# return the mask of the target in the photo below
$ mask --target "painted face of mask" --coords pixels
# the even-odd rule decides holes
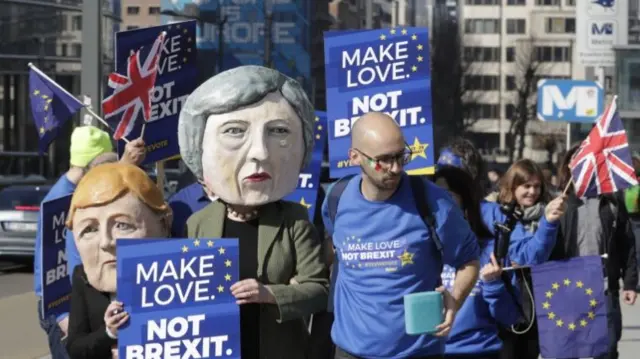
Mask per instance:
[[[205,182],[209,189],[226,202],[231,204],[252,206],[261,205],[281,199],[296,188],[304,155],[304,144],[301,121],[294,110],[277,91],[268,95],[258,103],[229,113],[209,116],[204,134],[202,162]]]
[[[154,212],[146,205],[131,193],[126,195],[106,205],[78,209],[75,213],[73,219],[73,234],[89,283],[100,292],[116,293],[116,238],[136,238],[165,237],[167,233],[167,228],[162,217]]]

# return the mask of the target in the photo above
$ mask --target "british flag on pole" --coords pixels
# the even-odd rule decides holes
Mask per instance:
[[[602,194],[613,193],[638,184],[632,162],[627,136],[617,109],[617,95],[593,128],[572,159],[570,164],[576,196],[581,197],[592,197]]]
[[[141,112],[145,122],[149,122],[151,110],[151,91],[155,84],[160,58],[166,33],[163,32],[157,37],[145,59],[142,59],[140,48],[128,57],[126,75],[115,73],[109,74],[108,85],[115,90],[111,95],[103,100],[102,105],[105,118],[122,114],[121,120],[114,132],[113,139],[118,140],[127,136],[133,128],[136,120]]]

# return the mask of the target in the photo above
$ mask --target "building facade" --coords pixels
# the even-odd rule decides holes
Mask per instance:
[[[121,28],[124,30],[129,30],[160,25],[161,0],[122,0],[122,10],[121,15],[122,21]]]

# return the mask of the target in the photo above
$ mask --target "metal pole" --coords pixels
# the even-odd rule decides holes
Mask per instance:
[[[82,50],[81,61],[82,65],[81,80],[81,92],[91,98],[92,102],[92,107],[96,113],[101,113],[101,107],[100,102],[102,98],[102,40],[102,10],[101,1],[83,1],[82,6],[82,14],[83,18],[82,23],[83,28],[82,35]],[[92,125],[97,125],[96,121],[92,119]]]
[[[573,52],[573,48],[574,42],[572,38],[570,41],[569,39],[569,51],[571,59],[570,64],[570,68],[569,73],[570,79],[573,79],[573,63],[574,59]],[[569,151],[571,147],[571,140],[572,142],[571,135],[572,127],[571,122],[567,122],[567,126],[566,131],[567,131],[566,138],[566,150]]]
[[[394,20],[393,27],[397,27],[399,24],[399,2],[400,1],[396,0],[394,2]]]
[[[373,27],[373,6],[372,1],[365,1],[365,28],[368,29],[372,29]]]
[[[224,70],[223,64],[224,58],[224,27],[227,21],[227,16],[225,15],[222,19],[220,16],[220,10],[217,13],[217,20],[218,42],[218,61],[217,72],[219,73]]]

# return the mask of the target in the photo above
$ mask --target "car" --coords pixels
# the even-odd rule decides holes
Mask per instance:
[[[0,257],[23,258],[34,257],[35,242],[40,206],[40,204],[51,188],[49,185],[12,185],[0,190]]]

